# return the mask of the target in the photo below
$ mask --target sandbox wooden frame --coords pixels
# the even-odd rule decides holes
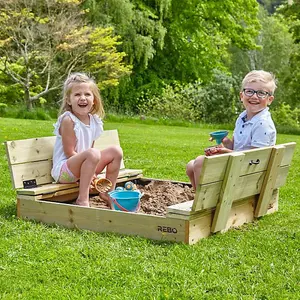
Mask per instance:
[[[193,244],[215,232],[224,232],[233,227],[237,227],[252,221],[256,218],[274,212],[278,210],[279,187],[285,184],[296,143],[291,143],[215,156],[205,158],[202,171],[194,200],[168,207],[166,216],[147,215],[140,213],[132,213],[95,208],[81,207],[70,204],[63,203],[77,197],[78,193],[78,184],[54,184],[50,174],[52,153],[55,137],[44,137],[31,139],[6,142],[7,155],[13,184],[17,192],[17,214],[19,218],[34,220],[50,224],[56,224],[71,228],[83,229],[101,232],[112,232],[130,235],[137,235],[157,240],[165,240]],[[123,160],[118,180],[118,182],[124,182],[128,180],[135,180],[142,185],[150,181],[161,180],[144,178],[141,170],[126,169]],[[102,149],[110,145],[120,145],[117,130],[110,130],[105,132],[95,144],[96,148]],[[35,180],[38,187],[24,188],[24,182],[29,184]],[[175,184],[180,182],[171,181]]]

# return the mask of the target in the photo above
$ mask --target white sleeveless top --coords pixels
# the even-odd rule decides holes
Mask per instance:
[[[93,115],[89,114],[91,124],[87,125],[83,123],[73,114],[69,111],[62,114],[54,125],[54,133],[56,136],[56,140],[54,148],[53,157],[53,167],[51,173],[51,175],[57,183],[59,177],[61,168],[67,158],[63,150],[62,139],[59,130],[62,121],[64,117],[69,116],[72,120],[74,124],[74,129],[76,140],[75,151],[78,153],[82,152],[92,147],[93,142],[102,134],[103,130],[103,123],[101,119],[97,115]]]

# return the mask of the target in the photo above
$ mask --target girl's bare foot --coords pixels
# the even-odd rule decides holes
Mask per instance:
[[[78,197],[75,203],[75,204],[79,206],[90,207],[90,205],[88,200],[86,201],[81,201]]]
[[[99,193],[99,197],[103,200],[106,201],[110,209],[113,209],[113,207],[110,197],[107,193]]]

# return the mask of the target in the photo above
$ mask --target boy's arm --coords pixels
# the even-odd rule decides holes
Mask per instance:
[[[228,149],[231,150],[233,150],[234,140],[234,139],[233,137],[231,141],[228,137],[225,137],[222,141],[223,146]],[[228,151],[230,152],[232,151]]]

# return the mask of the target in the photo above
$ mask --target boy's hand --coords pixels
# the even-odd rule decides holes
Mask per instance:
[[[219,153],[219,149],[220,147],[218,144],[217,146],[213,146],[209,147],[204,150],[206,156],[211,156]]]
[[[214,155],[228,153],[233,151],[225,147],[221,144],[222,145],[218,145],[206,148],[205,151],[205,155],[208,156],[212,156]]]

